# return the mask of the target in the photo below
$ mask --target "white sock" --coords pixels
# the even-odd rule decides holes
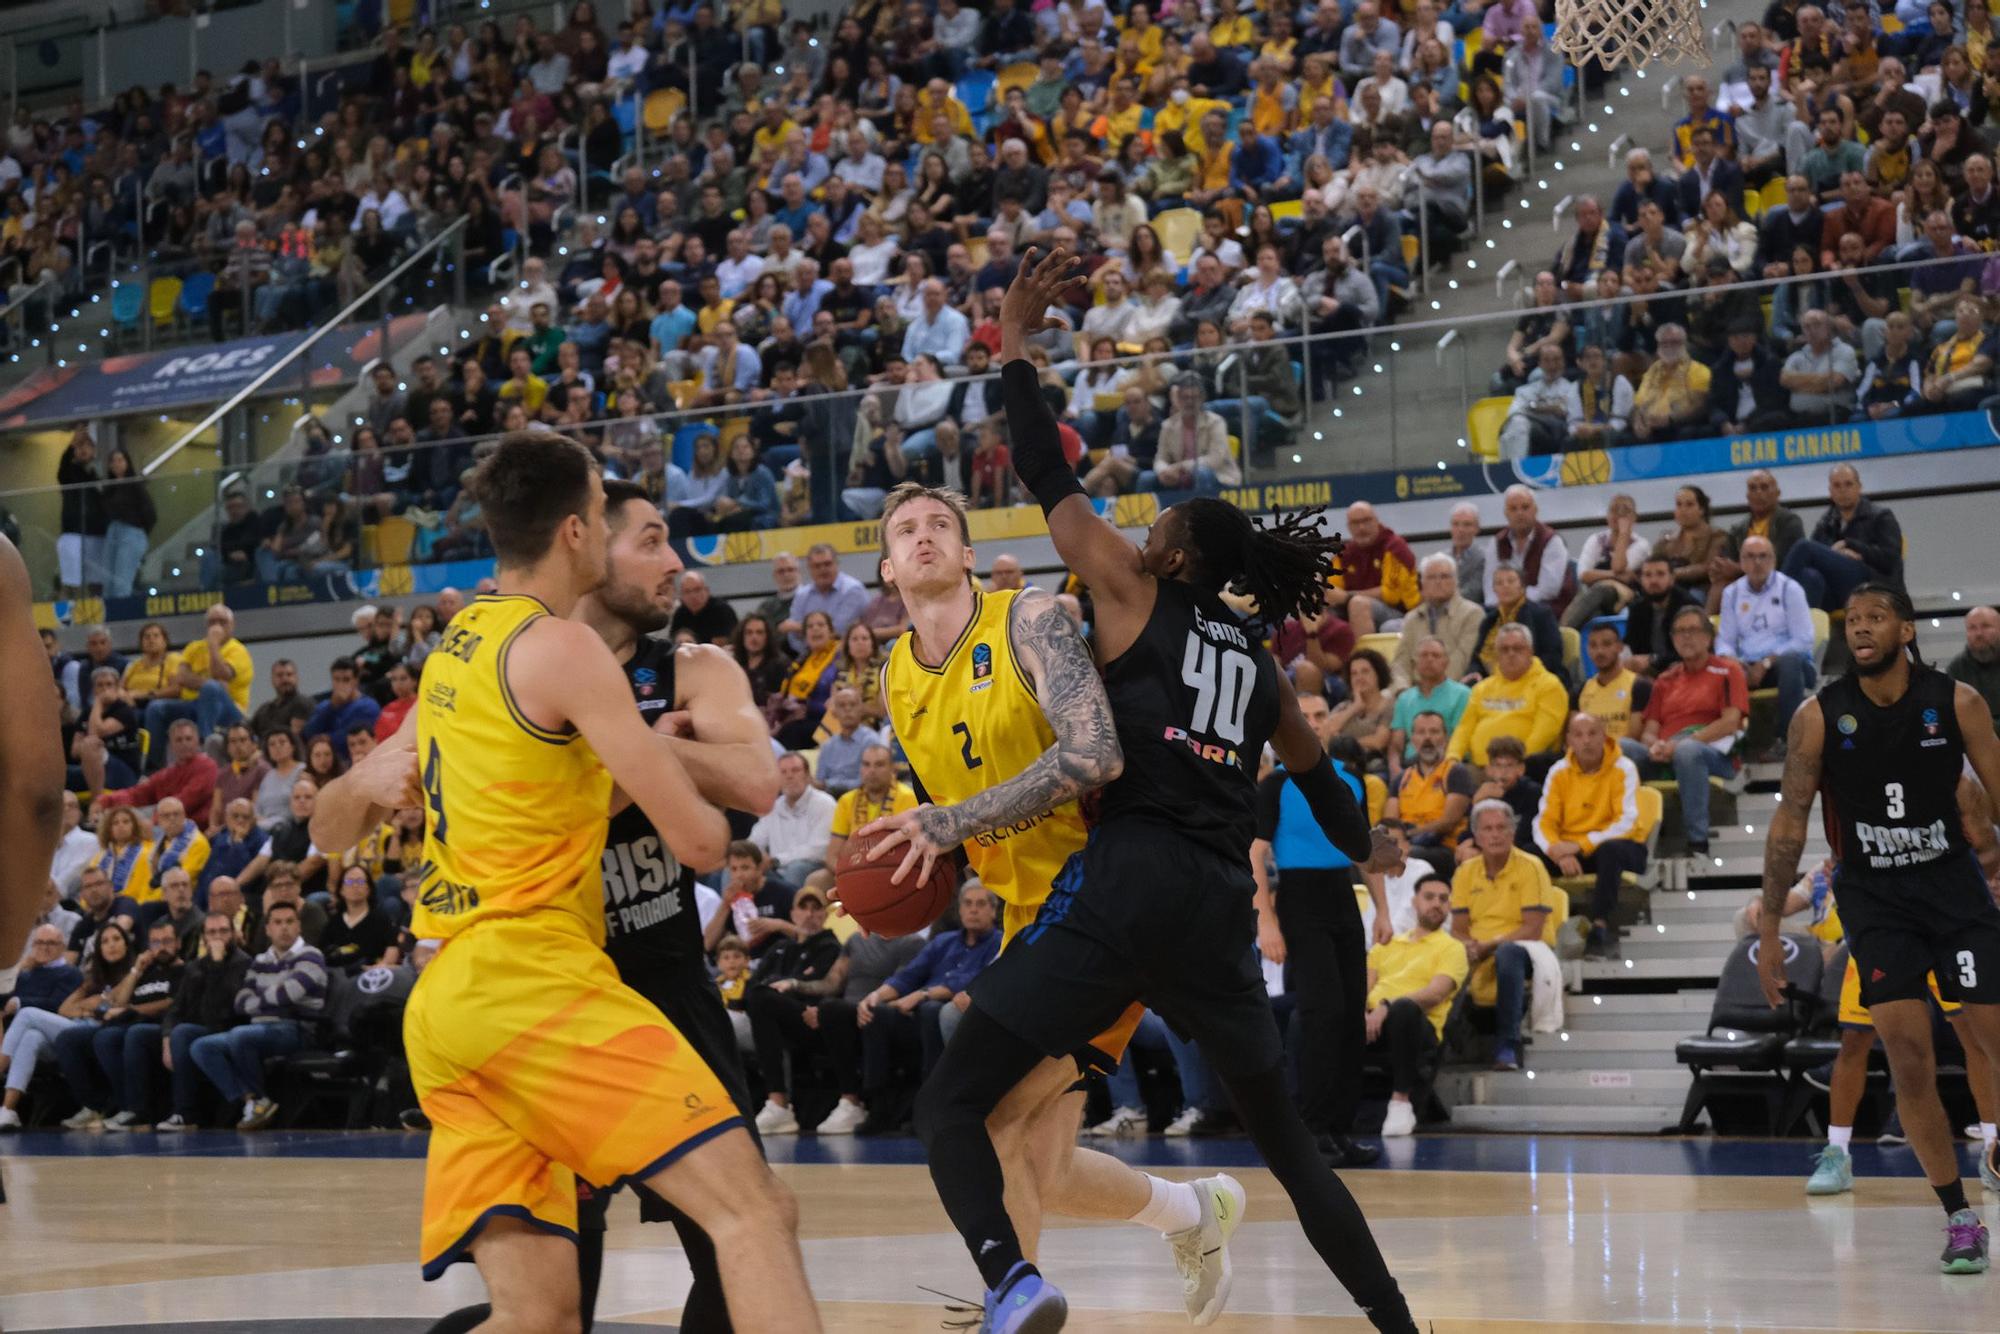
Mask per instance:
[[[1983,1144],[1990,1149],[2000,1135],[2000,1129],[1996,1129],[1996,1122],[1980,1122],[1979,1128]]]
[[[1845,1150],[1849,1147],[1852,1135],[1852,1126],[1829,1126],[1828,1131],[1828,1142],[1830,1146]]]
[[[1192,1185],[1147,1175],[1151,1193],[1148,1203],[1132,1216],[1130,1221],[1166,1234],[1180,1232],[1196,1225],[1200,1218],[1199,1196]]]

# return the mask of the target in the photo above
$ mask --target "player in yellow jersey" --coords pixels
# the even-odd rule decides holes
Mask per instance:
[[[427,1163],[422,1254],[427,1279],[469,1255],[486,1281],[493,1310],[482,1331],[571,1331],[581,1326],[575,1243],[577,1179],[602,1188],[638,1180],[689,1215],[714,1241],[731,1316],[741,1329],[818,1330],[795,1236],[795,1204],[765,1165],[724,1087],[656,1007],[621,982],[606,953],[601,858],[615,787],[643,810],[681,865],[714,867],[729,837],[725,817],[704,799],[667,739],[644,724],[617,662],[594,629],[565,617],[605,579],[608,536],[603,485],[588,451],[561,436],[524,433],[505,437],[474,479],[497,555],[499,590],[458,614],[425,667],[419,701],[395,740],[322,796],[314,826],[335,845],[383,807],[405,803],[412,768],[420,778],[427,833],[414,934],[445,943],[409,1001],[404,1037],[421,1106],[434,1124]]]
[[[913,811],[879,819],[862,831],[921,830],[924,842],[896,855],[928,872],[935,850],[962,844],[971,867],[1004,904],[1003,945],[1029,924],[1087,837],[1077,798],[1117,776],[1122,759],[1104,689],[1077,627],[1045,589],[983,592],[974,586],[965,502],[957,493],[906,483],[889,493],[882,515],[883,576],[900,594],[914,627],[894,645],[883,672],[883,701],[926,804]],[[1031,1257],[1044,1210],[1072,1217],[1141,1222],[1169,1237],[1192,1319],[1204,1325],[1220,1314],[1228,1290],[1227,1248],[1205,1251],[1198,1241],[1203,1218],[1241,1219],[1242,1187],[1225,1175],[1182,1184],[1148,1176],[1109,1156],[1075,1146],[1085,1100],[1076,1076],[1088,1067],[1115,1068],[1143,1010],[1136,1005],[1071,1059],[1045,1060],[994,1111],[990,1124],[1005,1172],[1007,1209]]]

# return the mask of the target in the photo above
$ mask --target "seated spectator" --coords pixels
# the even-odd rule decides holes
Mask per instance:
[[[1499,800],[1485,800],[1474,806],[1472,826],[1476,854],[1458,865],[1452,880],[1452,934],[1463,944],[1470,971],[1468,983],[1472,1005],[1493,1009],[1496,1034],[1493,1063],[1495,1070],[1515,1070],[1521,1067],[1521,1024],[1533,967],[1523,943],[1542,939],[1553,902],[1553,887],[1542,861],[1515,845],[1518,817],[1512,808]]]
[[[223,829],[226,808],[237,799],[254,799],[270,769],[260,751],[254,734],[248,723],[237,723],[226,730],[224,743],[225,763],[219,766],[216,789],[208,812],[203,813],[203,830],[213,839]]]
[[[1642,441],[1685,438],[1707,432],[1710,379],[1709,367],[1688,357],[1687,332],[1680,324],[1662,324],[1657,335],[1657,359],[1647,370],[1636,392],[1632,427],[1635,437]]]
[[[1787,424],[1788,400],[1782,377],[1789,363],[1781,360],[1764,337],[1761,320],[1744,316],[1729,325],[1726,355],[1714,366],[1707,392],[1709,429],[1716,434],[1733,435],[1775,429]],[[1807,312],[1819,315],[1824,324],[1824,311]]]
[[[1636,393],[1628,377],[1614,366],[1611,352],[1604,346],[1586,345],[1579,351],[1577,361],[1577,381],[1582,419],[1570,428],[1569,449],[1607,448],[1624,442]]]
[[[1586,949],[1590,957],[1611,958],[1620,955],[1619,932],[1612,924],[1624,872],[1642,873],[1648,861],[1644,841],[1650,828],[1640,814],[1636,796],[1641,783],[1636,766],[1609,742],[1602,722],[1593,714],[1580,711],[1572,715],[1566,729],[1566,752],[1548,772],[1534,826],[1535,840],[1545,858],[1565,877],[1595,876],[1588,912],[1592,924]]]
[[[297,903],[281,901],[265,905],[263,926],[269,937],[269,947],[254,957],[233,1002],[234,1013],[246,1022],[198,1038],[187,1048],[191,1061],[230,1104],[242,1102],[238,1131],[262,1130],[275,1116],[279,1107],[265,1095],[264,1060],[300,1051],[309,1036],[307,1026],[319,1018],[326,1003],[327,973],[323,956],[300,937],[301,919]]]
[[[1425,639],[1437,638],[1445,649],[1448,676],[1455,681],[1469,673],[1477,652],[1483,608],[1461,595],[1462,585],[1453,555],[1441,551],[1423,559],[1418,566],[1419,601],[1405,616],[1392,670],[1393,682],[1400,687],[1413,681],[1417,650]]]
[[[1966,410],[1977,406],[1989,393],[1989,378],[1995,361],[1996,341],[1985,325],[1983,301],[1975,295],[1961,295],[1953,306],[1954,319],[1948,335],[1932,351],[1920,393],[1927,410]],[[1936,332],[1945,336],[1945,325],[1939,323]]]
[[[1381,1131],[1385,1138],[1408,1136],[1416,1127],[1416,1113],[1411,1099],[1418,1086],[1421,1069],[1439,1048],[1452,1000],[1467,978],[1469,950],[1446,927],[1451,912],[1452,885],[1444,876],[1421,875],[1412,898],[1417,925],[1368,951],[1365,1034],[1369,1048],[1386,1057],[1390,1069],[1391,1096]]]
[[[1956,680],[1972,686],[1986,702],[1994,717],[2000,720],[2000,611],[1990,606],[1977,606],[1967,613],[1964,622],[1965,647],[1951,659],[1946,668],[1947,674]]]
[[[840,795],[859,785],[864,754],[869,748],[884,745],[879,732],[865,723],[861,693],[851,686],[836,686],[829,699],[825,725],[827,734],[820,742],[817,763],[817,779],[829,792]]]
[[[135,875],[125,888],[127,895],[140,904],[152,903],[159,898],[162,879],[171,869],[180,868],[191,877],[198,876],[209,858],[210,848],[207,838],[187,815],[179,799],[169,796],[161,799],[155,807],[156,835],[145,858],[146,880],[142,886]]]
[[[147,1128],[153,1097],[153,1073],[163,1062],[162,1023],[183,977],[179,938],[171,921],[156,921],[148,935],[148,946],[109,994],[107,1007],[96,1021],[76,1024],[57,1037],[55,1050],[64,1078],[83,1107],[61,1124],[68,1129],[138,1130]]]
[[[1863,170],[1842,173],[1839,188],[1840,205],[1826,212],[1820,237],[1820,261],[1823,268],[1833,270],[1841,256],[1841,240],[1849,233],[1860,235],[1863,245],[1860,262],[1873,265],[1895,241],[1895,206],[1886,199],[1876,196]]]
[[[1468,759],[1476,765],[1485,765],[1490,744],[1501,736],[1517,739],[1528,754],[1548,749],[1558,740],[1567,708],[1567,693],[1562,681],[1535,657],[1532,637],[1526,626],[1510,622],[1494,632],[1496,671],[1473,687],[1467,705],[1446,751],[1453,760]]]
[[[1852,464],[1838,463],[1830,470],[1828,484],[1830,505],[1817,522],[1810,539],[1796,543],[1781,565],[1782,571],[1802,585],[1811,606],[1830,612],[1844,608],[1848,595],[1863,582],[1876,579],[1900,588],[1903,581],[1903,533],[1893,511],[1864,498],[1858,471]]]
[[[134,786],[100,793],[92,805],[93,819],[101,819],[106,812],[120,807],[151,808],[170,797],[178,801],[183,812],[189,809],[206,810],[212,802],[218,771],[215,761],[202,750],[200,735],[194,722],[183,719],[172,724],[165,742],[168,761],[148,778]]]
[[[180,689],[178,699],[156,699],[146,706],[144,723],[151,736],[152,763],[159,765],[167,757],[168,724],[180,719],[193,719],[200,740],[246,715],[254,670],[251,654],[234,636],[234,612],[219,602],[206,610],[204,637],[191,642],[181,654],[177,683]],[[190,810],[206,811],[206,801],[188,801],[182,794]]]
[[[1690,605],[1674,613],[1671,632],[1680,661],[1659,675],[1644,711],[1641,735],[1620,741],[1626,756],[1676,780],[1681,800],[1684,834],[1690,855],[1705,856],[1708,852],[1710,777],[1733,778],[1738,768],[1732,752],[1748,714],[1748,692],[1741,663],[1711,655],[1715,635],[1705,610]]]
[[[69,961],[80,966],[86,965],[93,959],[99,932],[107,924],[117,920],[129,934],[135,928],[141,910],[132,900],[115,891],[112,879],[101,864],[89,864],[81,871],[77,903],[79,911],[66,943],[66,955]]]
[[[366,865],[346,865],[338,882],[336,906],[318,935],[318,945],[327,966],[352,975],[381,961],[395,948],[395,930],[388,916],[376,904],[376,888]]]
[[[1553,271],[1568,301],[1584,300],[1598,273],[1623,268],[1627,240],[1624,228],[1614,221],[1607,219],[1597,198],[1587,194],[1576,197],[1572,213],[1576,228],[1558,252]],[[1550,57],[1541,63],[1551,72],[1558,71],[1562,62]],[[1546,122],[1544,118],[1538,138],[1546,139]]]
[[[758,1055],[760,1072],[768,1088],[787,1088],[785,1019],[798,1020],[806,1005],[795,989],[804,984],[819,982],[830,976],[842,952],[841,942],[826,925],[828,905],[820,890],[806,885],[793,896],[789,922],[774,922],[775,944],[762,956],[741,997]],[[781,1092],[777,1102],[768,1101],[757,1117],[759,1134],[796,1133],[798,1124]]]
[[[1341,676],[1356,646],[1354,633],[1346,621],[1330,610],[1323,610],[1317,617],[1288,619],[1280,625],[1272,641],[1272,652],[1281,666],[1290,676],[1299,694],[1325,696],[1328,681]],[[1329,583],[1327,591],[1330,600],[1333,589]]]
[[[1766,537],[1747,537],[1740,556],[1744,573],[1723,591],[1716,654],[1741,663],[1750,691],[1774,682],[1778,693],[1774,741],[1766,755],[1781,756],[1792,718],[1817,680],[1814,658],[1817,638],[1805,592],[1795,581],[1777,570],[1774,548]]]
[[[778,937],[777,924],[788,922],[795,887],[766,877],[761,850],[745,839],[731,842],[726,855],[726,880],[720,903],[704,926],[704,949],[715,950],[724,934],[734,934],[748,943],[753,957],[760,957]]]
[[[1174,380],[1172,391],[1173,412],[1161,423],[1154,467],[1138,474],[1138,491],[1191,491],[1198,495],[1216,495],[1223,487],[1241,484],[1240,466],[1229,445],[1228,431],[1222,418],[1206,408],[1200,376],[1187,372]]]
[[[975,879],[960,888],[958,902],[960,930],[936,932],[918,955],[857,1004],[857,1021],[862,1030],[863,1097],[869,1112],[856,1133],[880,1133],[901,1123],[909,1101],[902,1089],[911,1088],[932,1070],[963,1010],[954,1001],[999,953],[996,899]],[[911,1079],[901,1087],[894,1078],[900,1066]]]
[[[1710,589],[1709,575],[1712,555],[1725,548],[1723,534],[1711,524],[1712,503],[1706,492],[1697,486],[1688,483],[1675,491],[1674,523],[1653,546],[1653,554],[1664,557],[1671,565],[1673,581],[1699,602],[1706,603]]]
[[[185,953],[188,941],[198,936],[202,911],[195,905],[193,882],[184,869],[175,867],[162,878],[161,898],[141,906],[136,924],[139,936],[149,935],[152,927],[163,922],[172,927]]]
[[[1533,838],[1533,824],[1541,799],[1541,783],[1529,773],[1527,750],[1517,737],[1502,736],[1493,738],[1478,788],[1473,793],[1473,806],[1487,800],[1500,800],[1514,810],[1517,818],[1516,845],[1533,854],[1537,850]],[[1477,854],[1469,824],[1454,852],[1460,862]],[[1550,752],[1538,752],[1538,756],[1548,756],[1552,765],[1554,757]]]
[[[301,939],[317,939],[324,931],[329,917],[325,905],[330,897],[322,890],[316,890],[311,898],[304,897],[298,868],[290,863],[274,860],[266,871],[262,906],[245,913],[242,925],[246,946],[255,954],[268,948],[270,941],[266,920],[272,907],[280,903],[290,904],[297,909],[300,922]],[[212,900],[216,885],[211,883]]]
[[[1858,407],[1871,421],[1920,412],[1927,405],[1921,393],[1925,375],[1922,348],[1916,341],[1915,326],[1908,313],[1899,309],[1890,312],[1883,321],[1883,346],[1870,360],[1856,394]]]
[[[837,868],[844,854],[847,842],[855,833],[877,819],[914,809],[918,803],[912,787],[896,780],[894,754],[887,745],[878,740],[862,748],[857,785],[841,794],[833,809],[826,846],[825,865]]]
[[[1727,531],[1727,550],[1717,550],[1710,556],[1710,585],[1712,589],[1723,588],[1742,574],[1742,567],[1734,557],[1749,536],[1762,536],[1771,542],[1781,566],[1791,547],[1805,535],[1802,521],[1795,512],[1780,504],[1780,490],[1777,480],[1767,469],[1756,469],[1745,478],[1745,495],[1748,512]]]
[[[771,811],[757,821],[747,838],[761,849],[779,879],[800,886],[813,871],[832,864],[828,854],[837,799],[813,784],[806,760],[796,752],[787,752],[777,761],[780,789]]]
[[[1586,654],[1594,670],[1572,692],[1572,707],[1598,718],[1608,739],[1615,743],[1638,733],[1639,718],[1651,693],[1652,682],[1634,671],[1625,660],[1625,648],[1617,622],[1604,622],[1591,626],[1586,641]]]
[[[1470,697],[1470,688],[1448,674],[1449,656],[1443,640],[1429,635],[1420,641],[1414,656],[1414,679],[1399,689],[1391,719],[1391,734],[1388,752],[1388,771],[1392,783],[1396,780],[1402,767],[1416,757],[1416,749],[1412,731],[1415,718],[1422,712],[1434,712],[1442,719],[1446,738],[1454,731]]]
[[[729,603],[712,595],[704,575],[697,571],[686,571],[679,577],[679,602],[667,629],[670,638],[685,629],[700,643],[728,643],[737,624],[737,614]]]
[[[1852,346],[1833,337],[1832,320],[1824,310],[1807,310],[1801,318],[1804,345],[1789,355],[1779,381],[1790,394],[1789,407],[1794,418],[1808,423],[1845,421],[1852,406],[1854,387],[1861,377]],[[1984,368],[1980,368],[1972,382],[1982,397]],[[1978,311],[1977,301],[1962,301],[1961,316],[1968,305],[1976,322]],[[1940,382],[1935,373],[1927,382],[1927,388]]]
[[[41,922],[32,929],[13,988],[0,1003],[0,1027],[11,1031],[18,1016],[25,1010],[39,1010],[54,1014],[64,1002],[83,985],[84,973],[63,953],[67,937],[57,922]],[[6,1125],[6,1118],[0,1115],[0,1126]],[[19,1129],[18,1120],[12,1128]]]
[[[1539,367],[1542,348],[1555,345],[1566,364],[1572,329],[1568,315],[1560,309],[1561,289],[1555,273],[1545,270],[1536,274],[1533,287],[1533,307],[1519,319],[1510,335],[1503,365],[1493,376],[1491,392],[1495,394],[1511,393],[1527,382],[1530,375]]]
[[[1371,771],[1385,770],[1396,692],[1390,687],[1388,662],[1372,648],[1359,648],[1347,660],[1344,676],[1346,698],[1331,711],[1326,734],[1331,737],[1346,737],[1354,742],[1361,752],[1364,766]]]
[[[121,920],[107,921],[96,931],[95,948],[83,963],[80,979],[73,989],[48,1008],[23,1003],[20,994],[10,1003],[4,1037],[0,1037],[0,1073],[5,1079],[4,1097],[0,1097],[0,1131],[19,1131],[24,1127],[19,1110],[44,1052],[53,1055],[61,1035],[75,1027],[92,1032],[110,1010],[114,993],[132,970],[137,958],[128,926]],[[27,993],[39,999],[40,986]],[[44,982],[58,980],[58,974],[52,972]]]
[[[1392,789],[1385,811],[1386,818],[1399,820],[1406,826],[1410,847],[1421,857],[1435,851],[1447,866],[1451,859],[1447,850],[1456,846],[1465,824],[1479,780],[1468,766],[1447,758],[1447,720],[1439,713],[1427,711],[1416,714],[1410,725],[1410,742],[1416,755],[1413,761],[1402,768],[1400,779]]]
[[[129,895],[148,894],[151,881],[150,870],[146,863],[151,851],[146,831],[136,812],[130,808],[118,807],[100,814],[97,821],[102,853],[96,866],[108,877],[110,888],[124,901],[136,903]]]
[[[1626,645],[1630,666],[1642,675],[1656,677],[1679,659],[1671,633],[1671,621],[1680,608],[1700,605],[1689,591],[1674,580],[1674,569],[1668,557],[1656,550],[1642,563],[1640,571],[1640,597],[1628,606]]]
[[[93,794],[111,788],[126,788],[138,783],[141,763],[140,716],[137,707],[125,693],[118,670],[108,665],[94,669],[91,679],[91,699],[72,744],[66,781],[69,789],[82,788]]]
[[[837,672],[840,643],[835,633],[833,619],[826,611],[814,610],[804,613],[803,653],[793,664],[781,688],[767,700],[766,712],[772,721],[777,740],[791,750],[811,745],[825,714]]]
[[[1563,642],[1557,619],[1547,607],[1536,604],[1528,598],[1519,570],[1511,566],[1499,566],[1493,573],[1494,599],[1493,607],[1485,614],[1479,628],[1479,648],[1468,680],[1473,681],[1494,671],[1497,653],[1495,638],[1500,627],[1519,624],[1531,634],[1536,656],[1559,683],[1567,684]]]
[[[1613,495],[1607,513],[1607,527],[1586,538],[1578,557],[1579,593],[1562,616],[1562,624],[1579,630],[1597,617],[1617,614],[1638,594],[1638,573],[1651,549],[1646,539],[1636,533],[1637,513],[1635,500],[1627,494]]]
[[[1486,546],[1483,556],[1483,602],[1489,608],[1497,603],[1492,575],[1502,565],[1518,569],[1530,600],[1561,614],[1574,590],[1566,576],[1570,557],[1564,539],[1540,519],[1538,502],[1531,488],[1518,484],[1509,487],[1503,498],[1505,523]],[[1470,589],[1461,569],[1461,586]],[[1458,537],[1454,528],[1454,546]]]
[[[1572,430],[1583,422],[1581,399],[1576,384],[1566,376],[1565,353],[1558,344],[1544,343],[1538,351],[1536,367],[1514,392],[1508,415],[1503,421],[1499,436],[1502,450],[1510,457],[1566,453]]]

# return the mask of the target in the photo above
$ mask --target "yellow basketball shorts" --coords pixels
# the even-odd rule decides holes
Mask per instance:
[[[1135,1001],[1111,1027],[1091,1040],[1076,1056],[1081,1066],[1096,1068],[1108,1073],[1116,1070],[1144,1014],[1145,1006]],[[1002,901],[1002,951],[1020,931],[1033,924],[1041,909],[1041,905],[1025,906]]]
[[[433,1127],[427,1157],[421,1252],[427,1281],[465,1258],[487,1220],[502,1215],[575,1239],[577,1181],[606,1189],[648,1177],[711,1138],[743,1124],[740,1113],[716,1076],[653,1004],[622,983],[610,959],[575,926],[534,918],[487,920],[450,941],[423,973],[406,1010],[405,1043],[415,1089]]]
[[[1869,1009],[1861,1003],[1861,981],[1858,966],[1851,955],[1847,962],[1841,989],[1838,1012],[1838,1021],[1841,1026],[1849,1028],[1874,1028]],[[1932,999],[1945,1015],[1955,1015],[1961,1007],[1958,1002],[1947,1001],[1942,998],[1936,977],[1933,972],[1928,978]]]

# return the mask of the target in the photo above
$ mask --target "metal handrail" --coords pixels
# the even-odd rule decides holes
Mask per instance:
[[[463,232],[468,220],[462,216],[399,263],[346,307],[237,391],[141,468],[141,475],[151,475],[168,460],[274,380],[321,340],[354,317],[414,265]],[[390,352],[385,341],[381,355],[386,359]]]

